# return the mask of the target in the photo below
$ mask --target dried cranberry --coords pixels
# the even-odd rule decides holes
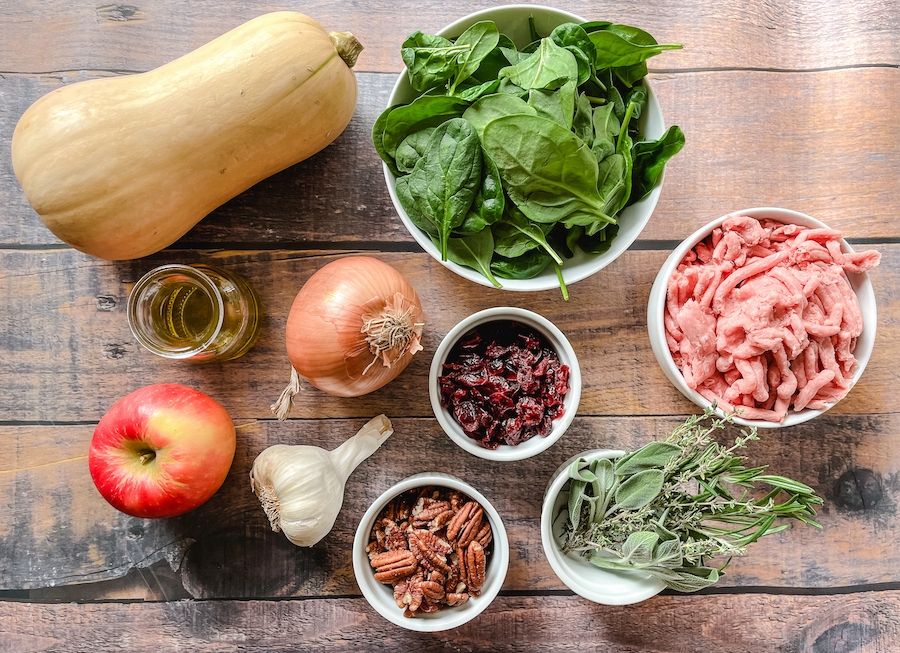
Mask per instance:
[[[509,321],[497,321],[485,324],[464,335],[451,351],[442,369],[443,374],[439,379],[441,405],[449,409],[468,435],[487,449],[495,449],[501,444],[515,445],[537,435],[546,436],[552,430],[552,420],[561,417],[564,412],[563,398],[568,391],[569,371],[539,333],[520,323]]]

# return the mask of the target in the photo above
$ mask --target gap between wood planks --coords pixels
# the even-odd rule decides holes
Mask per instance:
[[[667,589],[662,591],[658,596],[763,595],[802,596],[815,596],[824,597],[900,590],[900,582],[821,588],[802,588],[757,586],[709,588],[688,594]],[[123,604],[166,603],[168,600],[146,599],[90,599],[75,601],[68,597],[56,599],[50,598],[38,599],[30,598],[30,590],[0,590],[0,602],[43,604],[49,605],[65,603],[90,604]],[[191,598],[191,602],[304,602],[320,600],[359,600],[364,598],[360,593],[322,596],[265,597],[207,598]],[[569,590],[500,590],[498,597],[575,597],[575,593]]]

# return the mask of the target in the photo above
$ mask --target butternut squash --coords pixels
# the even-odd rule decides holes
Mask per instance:
[[[35,102],[18,121],[12,140],[13,168],[27,198],[46,225],[60,240],[90,255],[111,260],[141,258],[172,244],[215,208],[261,180],[320,151],[342,133],[356,109],[357,86],[352,67],[362,47],[350,33],[326,33],[316,20],[300,13],[283,11],[261,15],[186,55],[149,72],[80,82],[53,91]]]

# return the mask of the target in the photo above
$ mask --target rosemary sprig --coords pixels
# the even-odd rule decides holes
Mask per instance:
[[[578,552],[599,567],[610,569],[639,569],[662,579],[669,587],[681,591],[695,591],[714,584],[732,556],[744,554],[747,546],[765,535],[776,533],[790,527],[780,520],[798,520],[819,528],[814,507],[823,503],[810,487],[791,479],[766,473],[766,467],[746,467],[739,451],[758,438],[755,428],[742,432],[731,447],[722,446],[712,439],[712,434],[732,422],[730,417],[715,417],[714,406],[680,424],[664,441],[656,441],[613,460],[577,460],[569,467],[567,518],[562,541],[563,552]],[[707,558],[726,557],[721,567],[707,566]],[[771,488],[763,495],[758,497],[758,484]]]

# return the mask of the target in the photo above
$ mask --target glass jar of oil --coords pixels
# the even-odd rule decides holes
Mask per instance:
[[[236,358],[247,352],[255,343],[259,334],[260,310],[258,298],[252,287],[241,277],[225,269],[203,264],[190,265],[170,264],[151,270],[137,282],[129,297],[127,310],[129,325],[137,341],[151,352],[167,358],[197,361],[222,361]]]

